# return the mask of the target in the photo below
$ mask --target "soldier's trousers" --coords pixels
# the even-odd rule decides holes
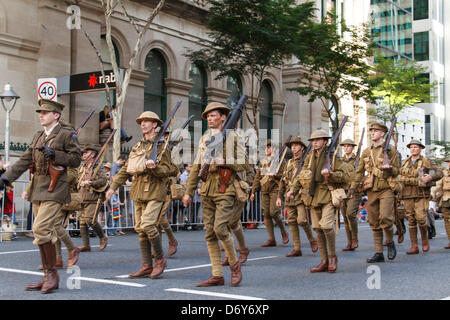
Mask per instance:
[[[277,192],[273,192],[269,193],[263,193],[261,199],[262,197],[262,208],[264,216],[264,222],[266,226],[267,231],[269,234],[269,240],[275,240],[274,231],[274,227],[273,220],[277,224],[280,229],[281,233],[285,233],[285,228],[282,220],[280,214],[280,207],[277,207],[276,204],[277,196],[278,196]]]
[[[63,204],[57,202],[51,201],[37,201],[33,203],[33,211],[35,215],[35,219],[33,223],[33,229],[34,239],[33,243],[37,245],[41,245],[51,241],[55,243],[57,239],[57,233],[55,227],[55,222]]]
[[[429,200],[425,198],[414,198],[410,199],[403,199],[404,206],[408,220],[409,227],[419,225],[419,227],[427,227],[427,215],[429,204]]]
[[[82,238],[83,242],[83,246],[88,246],[89,242],[88,227],[91,227],[100,239],[105,237],[103,230],[97,220],[97,214],[99,210],[101,204],[97,205],[97,202],[91,202],[87,203],[81,203],[81,209],[79,212],[79,217],[80,231]]]
[[[235,202],[235,197],[223,195],[217,196],[206,196],[202,197],[203,221],[206,229],[206,233],[205,237],[212,266],[212,276],[223,276],[223,272],[221,262],[221,257],[219,244],[218,240],[222,241],[223,246],[230,265],[231,266],[237,262],[236,253],[233,240],[230,232],[228,226],[233,218]]]
[[[135,229],[137,233],[145,233],[149,239],[153,239],[159,236],[159,232],[157,226],[160,216],[161,212],[164,202],[156,201],[141,201],[135,200]]]
[[[358,240],[358,215],[360,202],[362,197],[362,193],[355,193],[353,198],[345,200],[343,209],[342,209],[347,237],[349,244],[353,240]]]
[[[395,218],[394,206],[395,198],[394,192],[390,189],[386,189],[381,191],[367,191],[368,198],[367,205],[369,224],[373,232],[375,248],[376,253],[383,253],[383,229],[385,234],[387,243],[393,242],[393,226]]]
[[[336,215],[336,209],[331,202],[321,206],[311,208],[311,212],[312,228],[316,231],[320,256],[323,261],[336,255],[335,242],[336,236],[335,232],[333,228],[335,223]]]
[[[167,215],[168,210],[170,209],[171,201],[170,195],[168,195],[162,207],[158,223],[157,224],[159,229],[161,229],[162,228],[165,232],[170,242],[172,242],[176,240],[172,229],[166,215]]]
[[[74,248],[74,244],[66,229],[64,227],[64,223],[66,216],[69,212],[61,210],[60,210],[55,220],[55,228],[59,244],[57,242],[56,246],[57,252],[56,251],[57,258],[61,258],[61,246],[60,241],[64,242],[68,250],[68,251],[72,251]]]
[[[232,231],[235,236],[239,246],[239,249],[242,250],[246,248],[245,241],[242,224],[241,219],[242,214],[243,210],[247,203],[245,202],[240,201],[236,199],[235,201],[234,210],[230,221],[228,225],[229,229]]]
[[[450,243],[450,208],[448,207],[442,207],[442,214],[444,219],[445,227],[449,241]]]
[[[288,216],[287,221],[290,228],[291,237],[292,237],[295,250],[300,250],[301,246],[300,235],[298,227],[301,226],[304,230],[306,234],[309,241],[315,240],[312,234],[311,228],[308,222],[307,212],[306,207],[302,204],[295,206],[286,206]]]

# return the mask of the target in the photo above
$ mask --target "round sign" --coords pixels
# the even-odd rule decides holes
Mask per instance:
[[[43,82],[38,88],[38,95],[40,99],[43,99],[52,100],[56,97],[57,91],[56,86],[54,83],[47,81],[48,82]]]

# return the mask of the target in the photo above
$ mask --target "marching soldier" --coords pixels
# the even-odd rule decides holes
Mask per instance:
[[[344,173],[343,164],[339,159],[335,158],[331,173],[328,169],[323,169],[327,150],[327,144],[330,137],[324,130],[320,129],[312,132],[309,141],[311,141],[313,150],[306,158],[302,170],[291,188],[289,195],[297,194],[300,184],[305,189],[311,197],[310,200],[312,226],[317,234],[319,251],[321,258],[320,264],[310,269],[311,273],[322,272],[336,272],[338,261],[335,248],[336,234],[333,228],[336,217],[336,208],[333,204],[331,191],[335,185],[340,184],[344,182]]]
[[[308,216],[307,209],[304,204],[299,192],[294,195],[292,193],[292,198],[286,197],[286,205],[288,217],[288,222],[292,238],[294,245],[294,249],[285,256],[289,257],[300,256],[302,255],[299,228],[300,225],[306,234],[313,252],[317,252],[318,248],[317,242],[312,234],[312,230],[308,221]],[[295,137],[285,144],[293,152],[293,158],[288,161],[286,168],[280,181],[277,202],[277,206],[281,206],[281,202],[284,195],[287,190],[290,190],[293,178],[300,165],[299,161],[301,158],[306,147],[300,137]]]
[[[81,159],[81,150],[76,136],[72,128],[62,126],[59,122],[64,105],[50,100],[40,99],[36,111],[39,115],[39,120],[44,129],[35,134],[30,147],[15,164],[10,167],[0,180],[0,188],[13,182],[23,173],[30,168],[33,173],[29,197],[33,205],[33,211],[35,215],[33,226],[34,239],[33,243],[38,245],[44,270],[44,276],[38,283],[27,286],[25,290],[39,290],[46,295],[59,287],[59,277],[56,267],[56,252],[54,244],[57,238],[57,233],[55,229],[55,220],[63,204],[70,202],[70,194],[66,168],[79,166]],[[55,175],[55,170],[60,176]]]
[[[442,177],[442,172],[435,165],[432,161],[421,155],[422,150],[426,147],[419,141],[413,139],[407,146],[410,150],[411,156],[404,160],[400,169],[400,179],[404,186],[401,197],[403,200],[404,206],[408,220],[409,230],[411,243],[411,247],[406,254],[419,254],[417,230],[417,223],[419,226],[422,242],[422,251],[425,252],[429,251],[429,245],[427,223],[427,214],[429,206],[429,202],[431,195],[431,182],[438,180]]]
[[[344,206],[342,210],[345,224],[345,229],[347,237],[347,246],[341,250],[343,251],[353,251],[359,246],[358,241],[358,224],[357,215],[359,211],[359,206],[362,198],[363,192],[356,192],[351,199],[344,199]],[[353,166],[355,166],[356,156],[353,151],[356,144],[352,139],[347,139],[340,143],[340,145],[343,146],[344,155],[342,158],[343,161],[348,163]],[[347,193],[350,185],[346,189]]]
[[[354,196],[357,186],[363,183],[363,189],[367,190],[368,199],[367,204],[368,217],[370,226],[373,232],[374,243],[375,247],[375,253],[371,258],[367,259],[368,263],[384,262],[383,247],[383,229],[385,234],[388,248],[388,259],[393,260],[396,255],[396,251],[395,244],[393,240],[394,233],[393,229],[394,219],[394,193],[396,183],[395,179],[399,172],[399,164],[397,150],[392,145],[388,147],[388,157],[391,164],[383,164],[383,152],[384,136],[388,132],[388,128],[383,124],[374,122],[370,125],[369,129],[372,145],[364,150],[361,155],[361,160],[356,171],[355,181],[353,182],[349,191],[349,197]],[[366,171],[369,176],[364,176]]]
[[[233,239],[228,228],[234,212],[236,189],[234,182],[237,173],[245,170],[247,166],[245,162],[240,165],[236,155],[245,155],[245,148],[243,143],[237,143],[238,137],[233,130],[226,136],[233,144],[225,143],[223,147],[233,145],[232,159],[224,159],[222,155],[228,154],[224,150],[212,160],[206,180],[201,186],[203,218],[206,229],[206,234],[205,238],[212,267],[212,276],[206,280],[196,284],[201,287],[224,285],[224,281],[219,243],[221,241],[227,257],[231,272],[231,286],[238,286],[242,279],[241,265],[237,258]],[[211,135],[218,134],[222,129],[227,115],[231,109],[221,103],[213,102],[208,104],[201,117],[208,122],[208,130],[202,137],[199,143],[199,150],[194,164],[190,172],[187,182],[186,193],[183,197],[183,204],[187,207],[191,202],[199,181],[199,173],[205,162],[206,143]],[[225,177],[231,179],[225,185]]]
[[[250,200],[254,201],[256,190],[261,187],[262,208],[264,217],[264,221],[268,234],[269,239],[260,246],[263,247],[269,247],[276,246],[273,221],[275,221],[281,232],[283,244],[289,243],[289,236],[285,229],[284,224],[280,216],[280,207],[277,206],[276,202],[278,194],[278,186],[281,178],[281,174],[274,174],[267,171],[270,169],[272,162],[276,160],[273,154],[271,140],[267,140],[265,152],[266,152],[266,159],[262,160],[260,166],[257,171],[253,183]],[[280,172],[284,172],[284,162],[280,168]]]
[[[156,128],[163,123],[155,112],[145,111],[136,119],[137,124],[142,128],[143,137],[132,149],[129,158],[125,164],[114,177],[110,188],[105,195],[108,200],[115,191],[133,175],[133,183],[130,191],[131,199],[134,200],[135,208],[135,229],[139,236],[139,242],[142,258],[142,265],[138,271],[129,275],[130,278],[148,277],[155,279],[163,273],[166,265],[162,245],[162,240],[157,225],[165,201],[167,196],[167,190],[168,180],[170,176],[176,175],[178,169],[171,161],[170,153],[161,146],[158,149],[158,160],[156,164],[153,160],[148,160],[156,134]],[[155,265],[153,268],[152,253],[152,246],[155,253]]]
[[[448,167],[444,171],[443,178],[439,180],[436,184],[436,198],[440,200],[439,205],[441,209],[443,218],[444,219],[445,227],[449,242],[445,247],[445,249],[450,249],[450,157],[447,157],[444,161],[446,162]]]
[[[82,238],[82,246],[80,249],[81,252],[89,252],[91,251],[88,228],[91,227],[100,240],[100,245],[99,250],[102,251],[106,248],[108,240],[107,236],[105,235],[101,226],[97,220],[97,214],[99,211],[101,203],[104,201],[104,192],[107,186],[108,180],[106,176],[104,168],[99,164],[94,170],[90,178],[89,173],[94,168],[90,168],[94,165],[94,160],[100,150],[101,149],[97,146],[89,144],[82,149],[82,159],[84,162],[78,171],[78,178],[77,189],[81,198],[81,209],[79,212],[80,233]]]

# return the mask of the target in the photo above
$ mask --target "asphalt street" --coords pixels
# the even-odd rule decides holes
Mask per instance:
[[[345,232],[342,225],[337,237],[338,270],[335,274],[325,273],[313,274],[308,270],[320,262],[319,252],[312,253],[305,234],[301,231],[303,257],[289,258],[284,256],[293,249],[292,241],[285,245],[281,244],[281,233],[276,229],[278,247],[261,248],[260,244],[266,240],[266,229],[245,230],[245,236],[250,252],[249,259],[242,268],[243,280],[239,287],[230,287],[230,267],[224,267],[225,285],[220,287],[198,288],[194,284],[209,277],[211,272],[203,231],[182,231],[174,233],[179,243],[178,252],[167,260],[166,272],[158,279],[127,279],[127,274],[136,271],[141,264],[137,235],[129,230],[126,236],[109,237],[109,246],[102,252],[98,252],[98,238],[91,238],[92,253],[81,253],[77,270],[59,270],[60,288],[53,294],[44,295],[37,292],[28,292],[23,289],[27,284],[37,282],[43,273],[37,269],[40,259],[37,246],[33,245],[31,239],[23,238],[0,243],[0,299],[27,300],[131,300],[230,300],[241,299],[298,300],[407,300],[450,299],[450,251],[443,248],[448,242],[442,220],[436,220],[437,236],[431,242],[431,251],[411,256],[405,254],[409,247],[409,235],[402,244],[397,244],[398,254],[395,260],[372,265],[366,263],[366,259],[373,254],[372,234],[367,223],[360,223],[360,246],[355,252],[341,252],[346,243]],[[166,252],[168,247],[167,238],[164,234],[163,243]],[[77,246],[81,244],[81,238],[73,238]],[[67,251],[63,249],[63,259],[67,260]]]

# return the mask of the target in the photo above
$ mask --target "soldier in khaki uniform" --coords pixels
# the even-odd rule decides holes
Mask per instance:
[[[367,260],[368,263],[384,262],[383,247],[383,229],[385,234],[388,248],[388,259],[393,260],[396,255],[396,251],[395,244],[393,240],[394,233],[393,229],[394,219],[394,192],[396,183],[396,178],[399,172],[399,163],[397,151],[395,147],[389,145],[388,157],[391,165],[383,165],[383,152],[384,136],[388,132],[388,128],[383,124],[374,122],[370,125],[369,129],[372,145],[364,150],[361,155],[361,160],[356,171],[355,181],[353,182],[349,191],[349,198],[354,195],[357,187],[363,184],[363,188],[367,190],[368,201],[367,202],[367,207],[369,223],[373,233],[375,249],[375,255]],[[364,176],[366,171],[369,176]]]
[[[32,166],[33,173],[29,197],[33,205],[33,211],[35,215],[33,226],[34,239],[33,243],[39,246],[42,263],[44,267],[44,278],[35,284],[27,286],[26,290],[39,290],[43,293],[49,293],[59,288],[59,278],[56,267],[56,252],[54,244],[57,239],[57,233],[55,229],[55,220],[63,204],[70,202],[69,184],[67,180],[66,167],[78,167],[81,160],[81,150],[73,128],[60,126],[59,121],[64,105],[53,101],[41,99],[36,110],[39,114],[39,120],[44,129],[35,134],[30,147],[15,164],[10,167],[0,180],[0,190],[6,184],[11,183]],[[53,178],[53,184],[50,174],[49,166],[53,168],[58,167],[60,175],[58,179]]]
[[[352,198],[344,200],[344,206],[342,210],[345,224],[345,229],[347,237],[347,246],[341,250],[343,251],[353,251],[359,246],[358,239],[358,222],[357,215],[359,211],[359,207],[363,194],[362,192],[355,192]],[[355,167],[356,155],[352,152],[356,144],[352,139],[347,139],[340,143],[343,148],[344,154],[342,158],[343,161]],[[346,185],[346,191],[348,192],[350,185]]]
[[[97,219],[97,214],[104,199],[104,192],[107,187],[108,180],[106,176],[104,168],[102,168],[100,163],[94,170],[91,177],[88,176],[95,158],[100,150],[98,146],[87,144],[82,151],[82,159],[84,162],[78,171],[78,178],[77,189],[80,195],[82,203],[79,213],[80,234],[81,234],[83,246],[80,249],[81,252],[87,252],[91,251],[88,229],[90,226],[100,239],[100,245],[99,250],[102,251],[106,248],[108,239],[104,233],[102,228]]]
[[[171,153],[164,149],[162,143],[158,146],[157,164],[151,160],[147,160],[151,152],[156,134],[156,128],[162,125],[162,121],[159,119],[158,115],[150,111],[145,111],[135,120],[141,128],[144,136],[132,149],[129,157],[126,163],[114,177],[110,188],[105,195],[108,200],[116,190],[133,175],[133,183],[130,191],[131,199],[134,200],[135,208],[135,229],[139,236],[139,242],[142,258],[142,265],[138,271],[129,275],[130,278],[148,277],[155,279],[163,274],[166,263],[164,256],[162,245],[162,239],[157,226],[165,202],[167,197],[167,188],[169,177],[177,174],[178,169],[171,161]],[[152,246],[155,253],[155,265],[153,268],[152,253]]]
[[[441,209],[446,231],[448,237],[449,243],[445,247],[445,249],[450,249],[450,157],[446,157],[445,161],[448,167],[444,170],[443,174],[443,178],[439,180],[436,184],[436,197],[439,201],[440,199],[439,206]]]
[[[432,161],[421,155],[421,151],[426,147],[420,141],[416,140],[412,140],[407,146],[410,150],[411,156],[404,160],[400,169],[400,179],[404,186],[401,197],[403,201],[408,221],[411,244],[411,248],[407,252],[407,254],[419,254],[417,231],[417,224],[419,225],[422,241],[422,248],[423,252],[429,251],[429,247],[427,223],[427,214],[429,206],[429,201],[431,197],[431,182],[438,180],[442,177],[442,171],[438,169]],[[429,174],[431,169],[435,174]]]
[[[272,162],[276,160],[272,150],[272,143],[269,139],[266,144],[266,159],[262,160],[260,166],[257,171],[253,183],[250,200],[254,201],[256,190],[261,186],[261,198],[264,221],[268,234],[268,240],[260,246],[263,247],[269,247],[276,246],[273,221],[275,221],[281,232],[283,244],[289,243],[289,237],[287,232],[285,229],[284,224],[280,216],[280,207],[277,207],[276,201],[278,194],[278,186],[284,170],[285,164],[281,164],[278,175],[269,172]]]
[[[286,197],[286,205],[288,217],[288,222],[292,238],[294,245],[294,249],[285,256],[289,257],[302,256],[299,226],[301,226],[306,234],[311,246],[313,252],[317,252],[318,248],[317,242],[312,234],[312,230],[308,222],[307,209],[302,201],[301,191],[295,194],[292,194],[292,198]],[[293,158],[288,161],[286,168],[280,181],[277,202],[277,206],[281,206],[282,199],[286,191],[290,190],[293,180],[293,178],[300,165],[299,161],[306,147],[306,146],[298,135],[291,140],[286,145],[293,152]]]
[[[218,147],[215,157],[210,164],[207,179],[201,186],[203,219],[206,230],[205,238],[212,267],[212,276],[204,281],[197,283],[197,286],[202,287],[224,285],[224,281],[219,241],[221,241],[230,265],[232,286],[238,286],[242,279],[241,265],[237,258],[233,239],[229,230],[228,226],[233,217],[236,194],[234,182],[236,178],[236,173],[246,170],[247,165],[244,159],[238,159],[238,155],[245,157],[245,150],[244,143],[240,143],[237,134],[233,131],[227,134],[227,139],[222,148]],[[213,135],[220,133],[227,115],[231,110],[219,102],[213,102],[208,104],[201,117],[208,121],[208,130],[202,137],[199,143],[199,148],[196,160],[190,172],[187,182],[186,193],[183,198],[183,203],[186,207],[192,202],[192,198],[200,179],[198,175],[202,166],[205,162],[206,142]],[[232,158],[223,159],[223,155],[227,154],[225,147],[233,146]],[[224,180],[225,175],[230,178],[229,183],[225,184]],[[241,160],[245,163],[240,164]]]
[[[338,262],[335,248],[336,234],[333,228],[337,214],[337,208],[333,205],[332,200],[331,190],[344,182],[344,168],[348,169],[343,162],[335,158],[331,167],[331,172],[327,169],[323,169],[327,150],[327,143],[330,136],[324,130],[320,129],[312,132],[309,141],[311,141],[313,151],[309,154],[305,160],[302,170],[291,188],[289,196],[293,194],[297,194],[300,188],[300,184],[308,193],[313,198],[310,201],[312,226],[317,234],[319,251],[321,258],[320,264],[310,269],[311,272],[336,272]]]

